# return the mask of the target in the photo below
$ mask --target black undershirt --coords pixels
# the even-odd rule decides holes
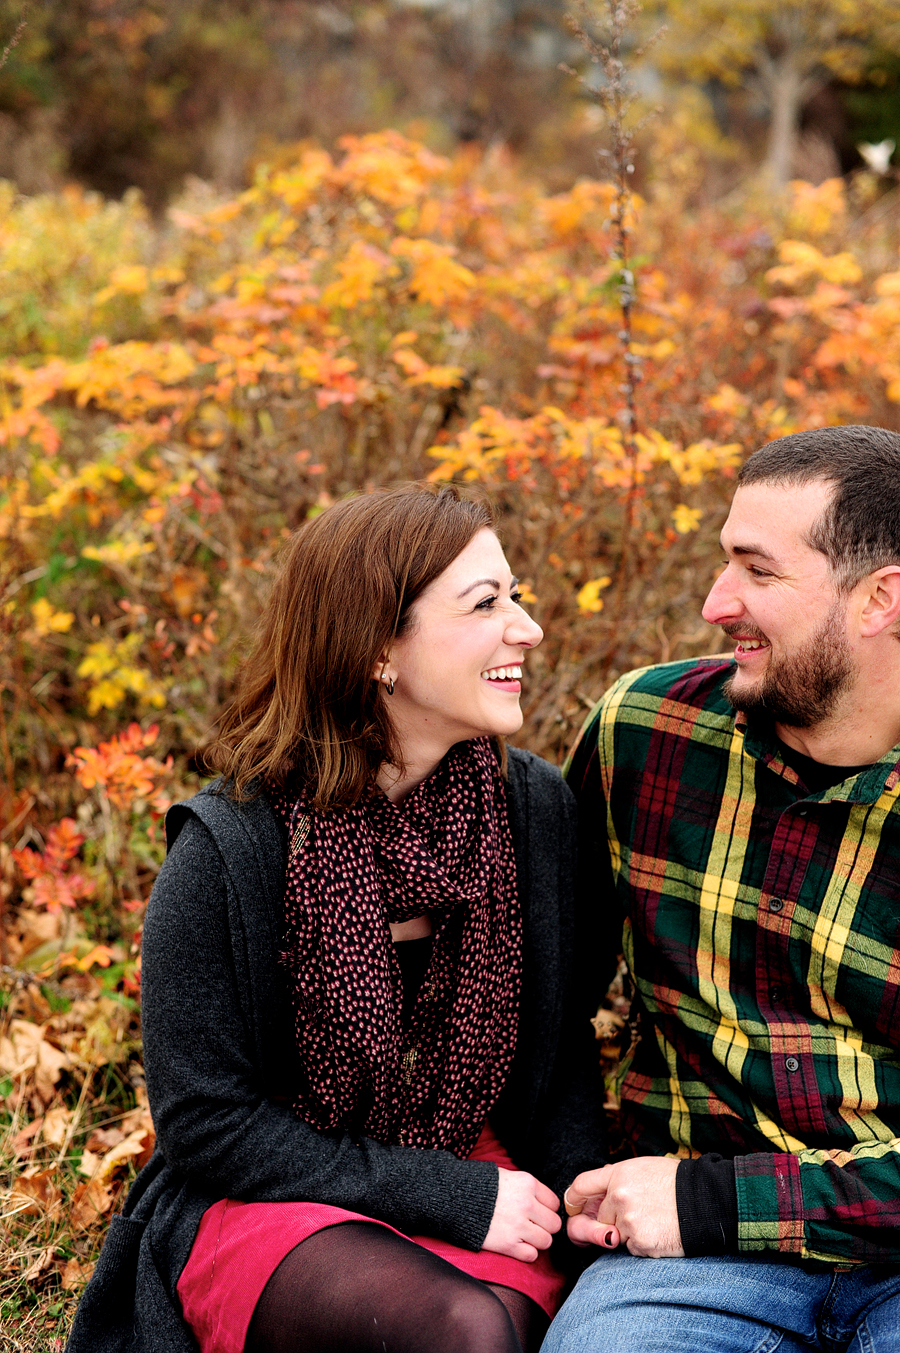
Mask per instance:
[[[404,1029],[408,1028],[414,1006],[430,960],[433,946],[433,935],[429,935],[415,939],[394,942],[394,950],[399,962],[402,980],[403,996],[401,1017]]]
[[[681,1160],[676,1173],[676,1202],[683,1249],[687,1257],[709,1256],[738,1253],[738,1214],[734,1162],[712,1152],[691,1160]],[[803,785],[810,794],[818,794],[869,768],[868,765],[837,766],[820,763],[779,741],[778,746],[782,760],[798,774]]]

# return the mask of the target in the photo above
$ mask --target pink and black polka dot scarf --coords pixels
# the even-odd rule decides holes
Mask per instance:
[[[287,970],[304,1079],[294,1106],[300,1116],[319,1130],[340,1129],[386,1142],[469,1154],[505,1082],[515,1049],[521,976],[521,919],[505,788],[488,738],[454,746],[434,773],[398,807],[378,792],[350,810],[321,814],[278,791],[270,799],[289,836],[283,961]],[[422,915],[431,913],[434,935],[433,954],[407,1031],[401,1025],[402,983],[388,925]]]

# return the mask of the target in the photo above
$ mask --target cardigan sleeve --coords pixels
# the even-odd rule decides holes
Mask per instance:
[[[459,1159],[450,1152],[385,1145],[366,1138],[356,1140],[339,1132],[320,1133],[268,1097],[241,1002],[226,871],[210,831],[193,816],[185,823],[158,877],[147,913],[143,936],[142,989],[145,1071],[160,1151],[171,1168],[214,1196],[251,1201],[305,1200],[340,1206],[386,1221],[408,1234],[429,1234],[473,1250],[479,1250],[492,1219],[499,1181],[496,1165]]]

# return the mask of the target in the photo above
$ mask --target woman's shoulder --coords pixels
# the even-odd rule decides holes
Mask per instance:
[[[248,837],[254,840],[270,838],[272,842],[278,841],[279,829],[267,798],[262,792],[241,800],[234,799],[220,777],[202,788],[190,798],[172,805],[166,815],[165,826],[167,846],[170,851],[187,823],[194,819],[202,823],[222,850],[245,847]]]
[[[544,795],[555,800],[566,802],[572,799],[571,792],[563,781],[560,768],[531,752],[518,747],[508,747],[507,751],[508,763],[508,781],[510,790],[513,794],[525,792],[531,795]]]

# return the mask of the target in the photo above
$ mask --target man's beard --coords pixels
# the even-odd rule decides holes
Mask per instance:
[[[736,673],[724,684],[723,691],[732,706],[747,713],[762,711],[778,723],[794,728],[811,728],[823,722],[833,714],[840,698],[851,685],[855,676],[855,667],[843,626],[843,608],[837,602],[820,628],[798,651],[777,660],[771,652],[765,674],[752,686],[735,691]],[[747,637],[747,626],[723,626],[726,633],[733,630]]]

